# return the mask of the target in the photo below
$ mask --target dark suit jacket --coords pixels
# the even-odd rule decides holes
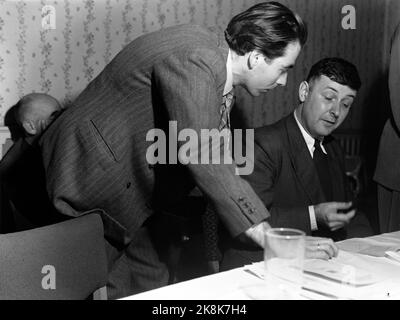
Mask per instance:
[[[179,205],[196,183],[214,207],[233,237],[240,234],[252,225],[268,218],[268,212],[247,182],[235,174],[235,165],[198,164],[180,165],[149,165],[146,159],[147,148],[155,142],[146,140],[146,135],[152,128],[160,128],[168,132],[168,121],[177,120],[178,131],[184,128],[194,129],[199,134],[201,129],[218,128],[220,117],[219,112],[226,80],[226,63],[228,48],[224,39],[199,26],[183,25],[165,29],[139,37],[124,48],[87,87],[67,110],[60,116],[42,137],[41,144],[47,179],[47,187],[51,198],[58,211],[68,215],[77,216],[90,209],[99,208],[104,210],[104,220],[106,237],[115,243],[127,245],[145,220],[156,211],[169,210]]]
[[[326,202],[312,158],[293,114],[291,114],[272,125],[255,129],[254,162],[254,170],[252,174],[243,177],[248,180],[253,188],[270,212],[271,216],[269,222],[272,227],[287,227],[300,229],[311,235],[328,237],[338,240],[346,238],[344,228],[335,232],[319,228],[318,232],[311,232],[308,206]],[[343,154],[338,143],[329,135],[324,140],[324,146],[327,152],[332,182],[332,201],[351,201],[349,188],[345,175]],[[230,239],[223,243],[225,253],[222,264],[222,270],[240,266],[251,261],[259,261],[263,259],[263,251],[258,248],[243,244]]]
[[[244,177],[253,187],[271,213],[270,223],[274,227],[289,227],[301,229],[311,236],[311,229],[308,206],[330,201],[347,201],[352,200],[344,168],[344,156],[338,143],[330,136],[324,138],[324,147],[327,152],[332,186],[332,199],[326,199],[321,188],[317,172],[305,141],[295,120],[294,115],[290,114],[275,124],[270,126],[255,129],[255,162],[253,174]],[[337,238],[341,238],[337,234],[322,230],[316,234]]]
[[[30,145],[22,137],[16,141],[3,158],[0,163],[0,174],[1,192],[0,196],[1,208],[0,228],[1,232],[6,233],[18,231],[47,225],[65,220],[66,217],[58,214],[49,199],[46,190],[45,177],[40,150],[37,144]],[[23,224],[18,224],[18,217],[23,219]]]
[[[392,112],[390,117],[387,121],[385,125],[381,136],[376,168],[374,176],[374,180],[389,189],[400,192],[400,167],[398,164],[400,157],[400,72],[400,23],[393,36],[390,56],[389,77],[390,103]]]

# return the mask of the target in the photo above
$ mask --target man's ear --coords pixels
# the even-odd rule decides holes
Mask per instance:
[[[248,67],[250,70],[254,68],[261,60],[262,58],[263,60],[263,55],[260,53],[254,50],[250,52],[249,53],[247,60],[247,63]]]
[[[304,102],[306,98],[309,93],[309,85],[307,81],[302,81],[299,87],[299,98],[300,102]]]
[[[23,122],[22,125],[25,132],[30,135],[35,135],[37,133],[37,129],[35,124],[34,122],[30,120],[27,120]]]

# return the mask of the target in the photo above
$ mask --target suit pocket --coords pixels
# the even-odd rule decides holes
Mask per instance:
[[[95,139],[97,147],[100,149],[101,153],[105,155],[108,159],[115,162],[119,162],[119,158],[116,152],[115,153],[115,148],[113,148],[111,142],[107,140],[100,130],[99,128],[93,120],[89,120],[89,126],[92,133]]]

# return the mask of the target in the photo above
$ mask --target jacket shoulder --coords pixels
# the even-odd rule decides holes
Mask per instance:
[[[272,124],[261,127],[255,129],[254,135],[255,139],[255,143],[263,149],[272,149],[276,151],[282,148],[286,130],[285,127],[286,117]]]

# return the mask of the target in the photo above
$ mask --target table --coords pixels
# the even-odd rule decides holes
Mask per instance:
[[[358,238],[345,240],[337,243],[340,250],[337,258],[333,259],[336,262],[341,263],[372,272],[382,278],[382,282],[373,289],[373,292],[364,292],[363,298],[372,299],[400,299],[400,263],[387,258],[384,253],[389,248],[400,247],[400,231],[366,238]],[[254,298],[248,292],[248,288],[255,288],[261,285],[265,282],[253,274],[248,272],[245,267],[242,267],[227,271],[186,281],[126,297],[120,300],[214,300],[249,299]],[[323,299],[325,296],[309,294],[298,298],[306,298]]]

